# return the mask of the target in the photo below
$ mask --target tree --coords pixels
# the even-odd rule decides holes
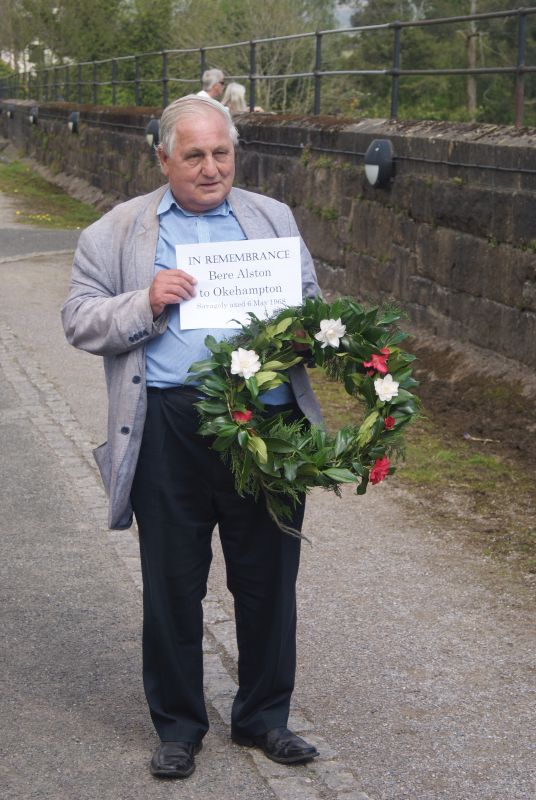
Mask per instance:
[[[177,48],[191,48],[234,42],[246,42],[242,47],[207,51],[207,67],[219,67],[230,77],[245,83],[249,70],[250,40],[303,33],[334,25],[334,0],[273,0],[269,3],[261,3],[256,0],[184,0],[175,17],[175,39]],[[256,45],[257,73],[265,76],[312,71],[314,64],[314,38],[264,43]],[[312,80],[266,78],[257,82],[257,100],[264,108],[272,110],[310,110],[312,102]],[[199,57],[182,57],[177,70],[191,79],[199,75]],[[185,84],[186,91],[191,90],[192,84]]]
[[[442,25],[402,29],[402,69],[442,69],[516,66],[517,19],[500,18],[493,20],[460,21]],[[400,77],[400,114],[406,118],[476,119],[485,121],[512,122],[514,77],[507,75],[474,76],[436,76]],[[397,20],[412,21],[507,10],[512,6],[511,0],[369,0],[356,0],[351,23],[357,26],[369,25]],[[393,32],[359,33],[354,38],[353,51],[347,61],[355,68],[388,69],[392,66]],[[362,78],[356,81],[360,106],[364,113],[387,117],[389,110],[389,79]],[[534,63],[536,17],[529,17],[530,22],[527,46],[527,63]],[[533,119],[535,80],[532,75],[526,77],[526,94],[529,105],[528,119]]]

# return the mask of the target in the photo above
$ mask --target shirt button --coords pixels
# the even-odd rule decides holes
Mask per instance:
[[[138,384],[141,382],[141,378],[139,375],[135,375],[134,377],[133,375],[132,381],[134,384]]]
[[[120,431],[121,433],[126,435],[127,434],[130,432],[130,428],[127,426],[123,426]]]
[[[129,336],[129,340],[130,342],[134,342],[135,340],[133,336]]]

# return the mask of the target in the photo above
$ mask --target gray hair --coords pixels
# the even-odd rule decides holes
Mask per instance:
[[[202,86],[203,90],[207,92],[211,90],[215,84],[224,82],[225,77],[223,72],[218,69],[210,69],[205,71],[202,76]]]
[[[243,112],[247,110],[246,99],[245,101],[246,88],[241,84],[235,82],[231,82],[227,86],[220,102],[232,112]]]
[[[177,124],[185,118],[197,115],[205,115],[213,111],[221,115],[227,124],[229,136],[234,145],[238,145],[238,132],[227,109],[219,102],[212,98],[191,94],[175,100],[164,109],[160,121],[160,143],[157,149],[170,156],[173,152],[175,146],[176,130]]]

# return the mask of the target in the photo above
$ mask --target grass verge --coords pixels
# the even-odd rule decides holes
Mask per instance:
[[[19,161],[8,163],[0,163],[0,191],[17,198],[19,207],[15,213],[18,222],[52,228],[82,229],[101,216],[93,207],[71,197],[61,188],[47,181],[26,165]]]

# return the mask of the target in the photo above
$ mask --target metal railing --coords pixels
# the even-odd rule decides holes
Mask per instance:
[[[227,74],[227,79],[247,81],[249,88],[249,107],[252,112],[256,107],[259,83],[265,81],[312,81],[312,113],[319,116],[322,106],[322,88],[326,79],[344,76],[379,76],[390,80],[390,119],[398,119],[402,80],[409,77],[438,76],[488,76],[511,75],[515,82],[513,119],[517,128],[523,125],[525,106],[525,79],[528,74],[536,72],[536,65],[526,65],[527,19],[536,13],[536,7],[468,15],[403,22],[397,21],[373,25],[335,29],[273,37],[189,49],[165,50],[85,62],[57,65],[0,79],[0,98],[30,98],[38,102],[59,101],[112,105],[149,105],[146,100],[148,87],[159,88],[158,100],[149,104],[167,106],[171,88],[198,89],[201,75],[212,63],[214,53],[220,53],[218,66],[223,66],[223,51],[240,48],[248,53],[242,60],[248,70],[235,75]],[[402,67],[402,31],[409,29],[497,19],[517,19],[516,64],[491,67],[478,67],[407,69]],[[325,69],[324,44],[326,37],[347,37],[341,44],[351,45],[356,36],[381,31],[390,32],[392,36],[391,64],[380,69]],[[260,49],[273,43],[314,40],[313,66],[310,70],[272,74],[265,71],[258,54]],[[293,110],[291,106],[282,110]]]

